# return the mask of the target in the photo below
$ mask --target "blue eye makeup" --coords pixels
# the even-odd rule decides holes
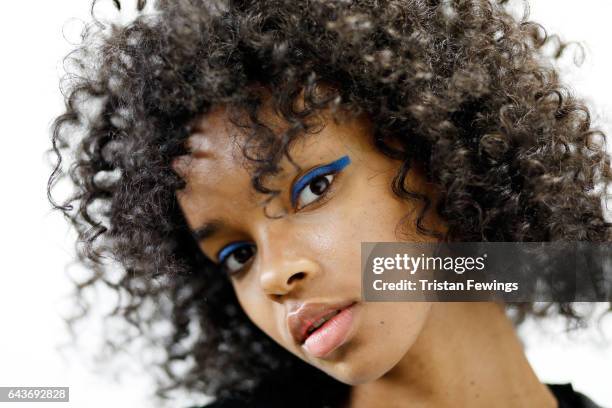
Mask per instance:
[[[314,180],[319,177],[338,172],[345,168],[351,161],[348,155],[346,155],[336,160],[323,166],[318,167],[310,171],[297,180],[292,187],[291,194],[291,201],[293,206],[295,207],[297,202],[298,197],[301,191]]]
[[[220,264],[224,263],[229,255],[230,255],[236,250],[240,248],[245,247],[252,245],[249,241],[237,241],[226,246],[219,251],[218,255],[218,259]]]
[[[220,267],[228,274],[232,276],[239,273],[246,268],[256,253],[256,247],[251,241],[236,241],[226,246],[219,251],[218,256]]]

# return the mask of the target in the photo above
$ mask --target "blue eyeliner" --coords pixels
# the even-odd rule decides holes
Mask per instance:
[[[219,264],[222,264],[229,255],[236,249],[243,246],[250,245],[252,244],[248,241],[237,241],[226,246],[220,250],[218,254]]]
[[[316,168],[311,171],[307,173],[303,176],[293,185],[291,193],[291,203],[295,206],[296,201],[299,194],[312,180],[320,176],[338,172],[347,166],[351,161],[347,154],[339,159],[326,165]]]

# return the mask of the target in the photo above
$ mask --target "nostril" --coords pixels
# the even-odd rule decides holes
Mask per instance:
[[[299,272],[294,274],[288,279],[287,284],[291,284],[292,283],[296,280],[300,280],[304,278],[306,274],[303,272]]]

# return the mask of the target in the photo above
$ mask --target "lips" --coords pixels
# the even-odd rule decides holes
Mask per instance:
[[[311,336],[315,342],[319,343],[327,339],[327,344],[326,349],[335,346],[341,341],[342,331],[346,331],[350,323],[350,318],[347,322],[347,317],[350,317],[349,308],[357,302],[351,301],[345,301],[336,303],[306,303],[298,305],[287,315],[287,323],[291,334],[296,343],[303,346]],[[315,354],[322,354],[322,350],[317,351],[311,350]],[[306,347],[308,350],[308,343]]]

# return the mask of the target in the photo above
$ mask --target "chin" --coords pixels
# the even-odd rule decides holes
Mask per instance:
[[[353,386],[368,383],[376,380],[380,378],[392,369],[398,361],[386,362],[379,360],[374,362],[372,358],[362,358],[352,361],[343,361],[335,363],[333,367],[322,368],[326,373],[342,383]]]

